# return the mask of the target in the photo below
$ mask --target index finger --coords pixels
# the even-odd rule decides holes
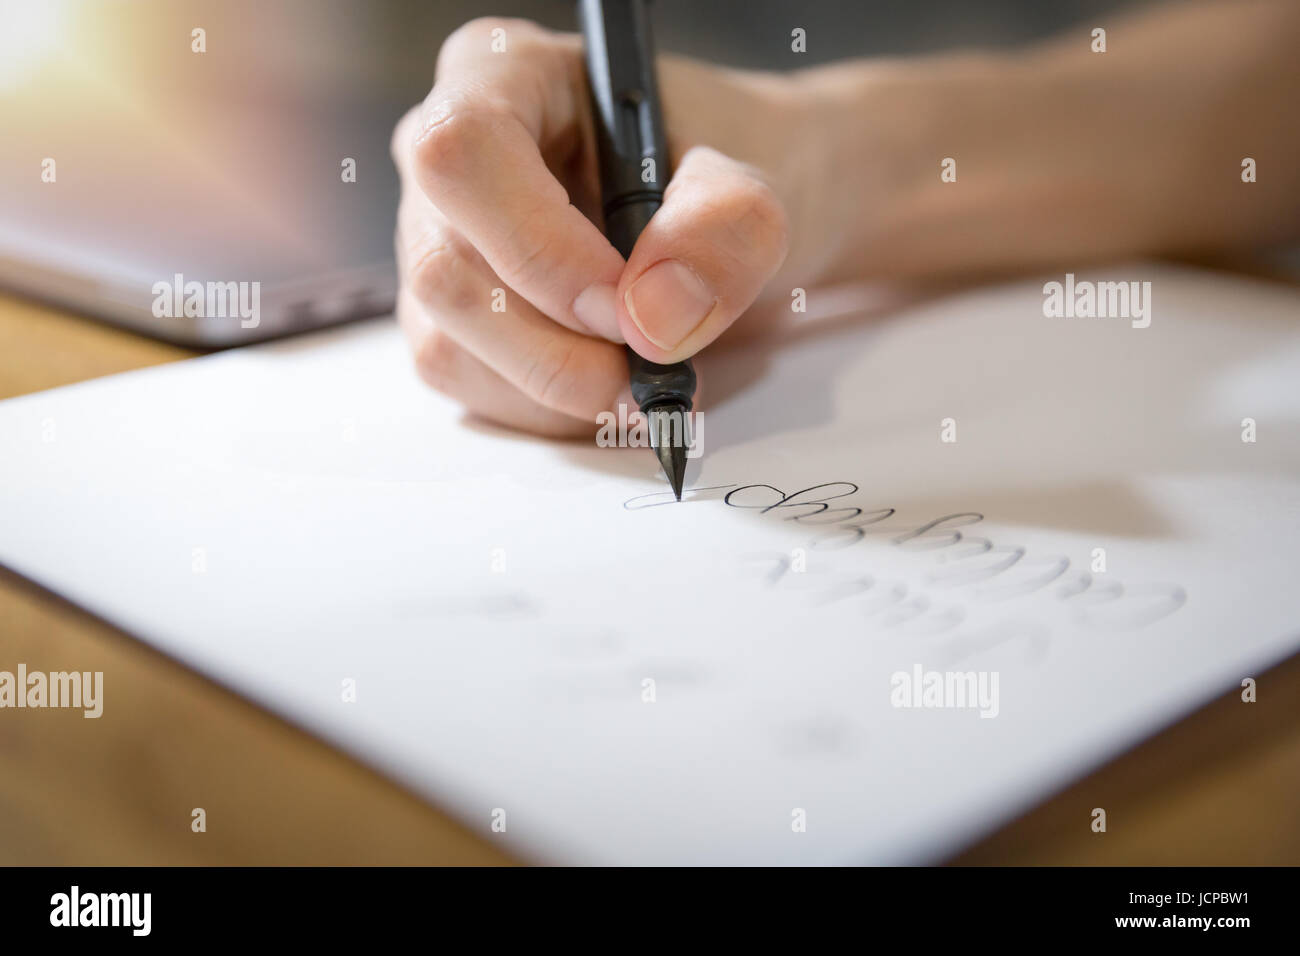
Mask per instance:
[[[571,201],[568,193],[548,167],[542,153],[543,143],[555,161],[591,169],[583,150],[589,143],[585,102],[581,102],[581,55],[575,42],[545,32],[525,21],[479,20],[459,29],[445,44],[439,58],[437,82],[429,95],[412,147],[414,175],[424,192],[455,228],[471,242],[502,280],[545,314],[573,328],[620,341],[613,294],[625,261],[598,229]]]

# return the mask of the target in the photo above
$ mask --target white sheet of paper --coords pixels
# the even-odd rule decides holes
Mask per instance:
[[[403,341],[387,320],[83,384],[0,403],[0,561],[412,786],[525,857],[556,862],[721,863],[923,862],[948,855],[1109,757],[1300,648],[1300,589],[1295,586],[1300,507],[1300,294],[1281,286],[1170,267],[1136,266],[1078,277],[1152,280],[1152,321],[1044,318],[1042,280],[957,294],[868,321],[817,327],[776,353],[755,345],[703,368],[705,387],[734,394],[705,413],[704,456],[690,468],[686,501],[671,504],[650,451],[549,443],[476,423],[414,379]],[[998,711],[893,707],[893,674],[916,669],[998,674]],[[1257,441],[1242,441],[1244,418],[1256,421]],[[956,442],[940,440],[944,419],[955,422]]]

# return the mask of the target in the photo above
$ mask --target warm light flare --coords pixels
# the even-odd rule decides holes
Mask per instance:
[[[0,4],[0,91],[16,88],[32,77],[59,49],[64,41],[69,3],[65,0],[26,0],[3,0]]]

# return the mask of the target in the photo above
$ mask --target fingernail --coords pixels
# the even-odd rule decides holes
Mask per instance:
[[[671,351],[680,345],[703,321],[712,311],[717,301],[696,273],[690,267],[678,260],[665,260],[648,269],[628,290],[625,296],[625,304],[632,319],[645,337],[661,349]]]
[[[572,309],[577,319],[593,333],[614,342],[620,343],[624,341],[617,319],[615,286],[610,284],[595,284],[585,289],[573,302]]]

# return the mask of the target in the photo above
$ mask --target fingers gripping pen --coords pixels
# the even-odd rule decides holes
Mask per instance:
[[[612,245],[627,259],[643,229],[662,203],[670,167],[658,98],[648,14],[644,0],[580,0],[579,13],[585,40],[585,56],[595,124],[605,230]],[[627,356],[632,396],[648,420],[651,443],[679,501],[681,497],[689,441],[687,425],[696,386],[696,375],[690,360],[668,365],[653,364],[628,347]]]

